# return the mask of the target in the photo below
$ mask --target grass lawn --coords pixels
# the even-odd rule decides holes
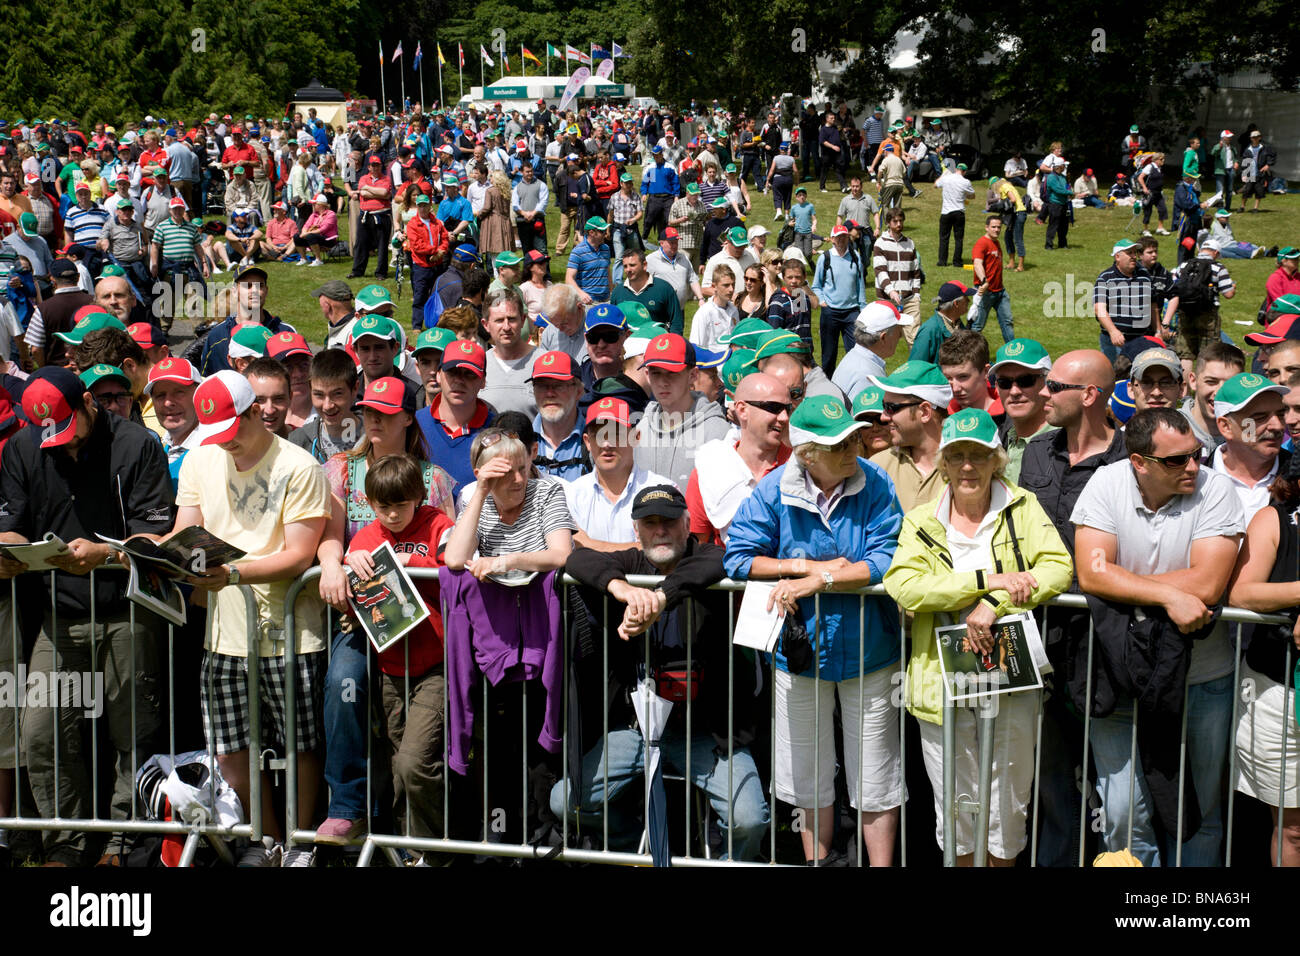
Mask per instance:
[[[1090,283],[1111,263],[1110,247],[1123,234],[1132,212],[1126,208],[1105,209],[1077,208],[1065,250],[1045,251],[1045,226],[1035,225],[1032,213],[1025,226],[1026,272],[1005,271],[1004,284],[1010,294],[1017,335],[1037,338],[1053,356],[1074,348],[1097,347],[1098,326],[1092,314]],[[276,263],[269,264],[270,286],[267,308],[296,326],[317,347],[324,341],[325,323],[309,291],[325,280],[346,277],[352,263],[340,260],[320,268],[302,268]],[[917,244],[928,278],[923,290],[923,319],[932,314],[931,300],[942,282],[952,279],[973,283],[973,270],[936,267],[940,196],[932,184],[924,183],[916,200],[903,198],[907,219],[905,231]],[[1237,295],[1220,303],[1224,330],[1239,346],[1251,328],[1264,293],[1264,282],[1277,265],[1273,258],[1251,260],[1222,260],[1237,284]],[[1237,239],[1265,246],[1300,245],[1300,195],[1266,196],[1259,214],[1234,214],[1231,221]],[[814,183],[807,184],[818,215],[818,234],[829,235],[841,195],[835,188],[822,195]],[[982,199],[986,186],[975,182],[976,198],[968,206],[962,258],[969,264],[971,247],[983,231]],[[773,226],[771,197],[751,193],[755,205],[748,222]],[[1169,268],[1176,264],[1175,236],[1161,237],[1160,261]],[[985,330],[992,352],[1002,342],[995,315],[990,314]],[[397,311],[401,322],[409,323],[410,285],[406,284]],[[558,236],[559,215],[553,204],[548,216],[548,237]],[[905,342],[890,364],[891,369],[906,359]],[[551,271],[562,280],[564,262],[554,261]],[[358,290],[370,280],[353,279],[349,283]],[[1137,239],[1142,228],[1137,224],[1127,235]],[[340,216],[341,233],[346,239],[346,216]],[[687,307],[688,324],[696,308],[692,302]],[[391,278],[384,284],[397,295]],[[814,327],[814,342],[820,341]]]

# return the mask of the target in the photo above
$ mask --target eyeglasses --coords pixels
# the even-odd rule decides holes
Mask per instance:
[[[1167,378],[1156,381],[1152,381],[1144,379],[1135,381],[1137,386],[1146,391],[1157,390],[1168,392],[1177,391],[1181,384],[1176,380],[1172,378]]]
[[[748,275],[743,278],[746,283],[755,283],[761,280],[756,276],[748,276]]]
[[[944,451],[944,458],[953,464],[962,465],[968,463],[978,467],[987,464],[992,456],[992,452],[988,450],[981,452]]]
[[[1049,379],[1044,383],[1049,392],[1053,394],[1058,394],[1064,391],[1075,390],[1085,390],[1089,387],[1084,384],[1065,383]]]
[[[793,403],[782,403],[774,401],[762,400],[739,400],[747,405],[759,408],[768,413],[775,416],[785,412],[788,414],[792,413],[794,409]]]
[[[922,404],[920,401],[913,402],[898,403],[890,402],[883,402],[882,406],[885,412],[892,416],[897,414],[905,408],[912,407]]]
[[[1199,450],[1187,453],[1179,454],[1160,457],[1147,455],[1141,455],[1145,459],[1159,463],[1170,469],[1179,469],[1183,468],[1187,465],[1188,461],[1194,458],[1199,458]]]
[[[848,449],[857,445],[858,441],[856,431],[834,445],[822,446],[823,450],[829,453],[840,453]]]
[[[806,395],[806,389],[802,386],[796,386],[789,389],[792,402],[798,402]]]
[[[593,330],[586,333],[585,336],[587,343],[593,345],[598,343],[607,344],[613,344],[618,342],[621,337],[621,331],[610,327],[604,327],[598,330]]]
[[[102,405],[112,405],[129,403],[133,397],[130,392],[101,392],[96,396],[96,400]]]
[[[1004,391],[1009,391],[1013,385],[1025,391],[1033,387],[1044,374],[1040,372],[1024,374],[1013,378],[999,375],[996,379],[997,388]]]

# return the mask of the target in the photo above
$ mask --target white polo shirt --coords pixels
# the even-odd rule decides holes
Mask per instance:
[[[1225,445],[1220,444],[1214,450],[1210,457],[1207,467],[1228,479],[1237,493],[1244,512],[1244,520],[1247,525],[1254,516],[1270,504],[1269,488],[1278,475],[1280,463],[1280,456],[1275,459],[1271,468],[1264,478],[1252,485],[1240,480],[1228,472],[1222,460],[1222,452]]]
[[[595,470],[572,481],[562,482],[570,512],[577,526],[594,540],[617,543],[634,542],[636,538],[631,514],[633,499],[642,488],[658,485],[675,485],[670,479],[634,466],[623,492],[617,500],[611,502],[599,484]]]

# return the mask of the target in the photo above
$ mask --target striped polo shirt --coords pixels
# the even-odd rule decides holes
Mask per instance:
[[[610,293],[610,279],[609,272],[610,254],[608,246],[602,244],[599,249],[593,249],[585,238],[573,248],[566,266],[575,270],[575,278],[579,287],[592,298],[601,301],[606,301]]]
[[[89,209],[83,209],[78,206],[71,206],[65,218],[65,225],[72,235],[73,241],[80,244],[94,245],[99,237],[104,225],[109,220],[109,212],[93,204]]]
[[[176,261],[185,261],[195,257],[195,244],[198,230],[189,222],[177,223],[170,218],[156,226],[153,235],[153,243],[161,246],[162,258]]]

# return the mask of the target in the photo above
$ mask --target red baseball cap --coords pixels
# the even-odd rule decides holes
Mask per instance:
[[[211,375],[200,384],[194,394],[194,403],[199,423],[200,445],[225,443],[233,439],[239,429],[240,416],[255,403],[255,396],[250,384],[244,376],[232,370],[226,369]]]
[[[673,227],[668,227],[663,230],[661,238],[667,240],[678,240],[680,236],[679,232]]]
[[[104,308],[96,303],[90,303],[79,308],[73,315],[73,323],[74,327],[83,319],[92,314],[97,314],[105,312]]]
[[[561,351],[547,351],[538,356],[534,361],[530,381],[541,379],[550,379],[566,381],[576,379],[577,375],[570,355]]]
[[[625,400],[613,397],[605,397],[595,402],[589,407],[586,419],[587,426],[603,420],[613,421],[625,427],[629,427],[630,407]]]
[[[178,195],[173,197],[169,202],[169,208],[186,208],[186,204],[184,199]]]
[[[151,367],[146,385],[143,390],[146,395],[151,394],[153,384],[162,381],[176,382],[182,384],[197,384],[202,382],[202,377],[190,362],[183,358],[169,356]],[[141,325],[147,323],[137,323]]]
[[[392,415],[402,411],[415,412],[415,399],[414,388],[408,388],[405,380],[394,376],[387,376],[378,379],[368,385],[362,399],[356,403],[358,407],[370,408],[383,414]]]
[[[476,342],[465,340],[460,340],[449,345],[444,351],[441,365],[441,369],[445,371],[461,367],[468,367],[481,378],[485,378],[486,365],[485,352],[481,345]]]
[[[135,343],[143,349],[147,349],[167,344],[167,336],[160,328],[148,322],[137,322],[127,327],[127,332]]]
[[[312,358],[312,353],[303,335],[296,332],[283,331],[271,337],[266,344],[266,356],[284,361],[286,358],[300,355]]]
[[[61,366],[47,366],[38,370],[29,378],[22,394],[22,406],[30,425],[47,429],[46,436],[41,442],[40,448],[60,447],[75,437],[77,407],[83,407],[86,388],[74,372]]]
[[[27,173],[24,178],[26,183],[29,184],[40,182],[40,178],[37,174],[31,173]]]
[[[1257,346],[1274,345],[1291,338],[1300,338],[1300,315],[1291,314],[1280,316],[1261,331],[1250,333],[1245,336],[1246,343]]]
[[[647,347],[640,368],[654,368],[671,372],[679,372],[695,366],[696,362],[694,348],[683,336],[671,333],[664,333],[653,338]]]

